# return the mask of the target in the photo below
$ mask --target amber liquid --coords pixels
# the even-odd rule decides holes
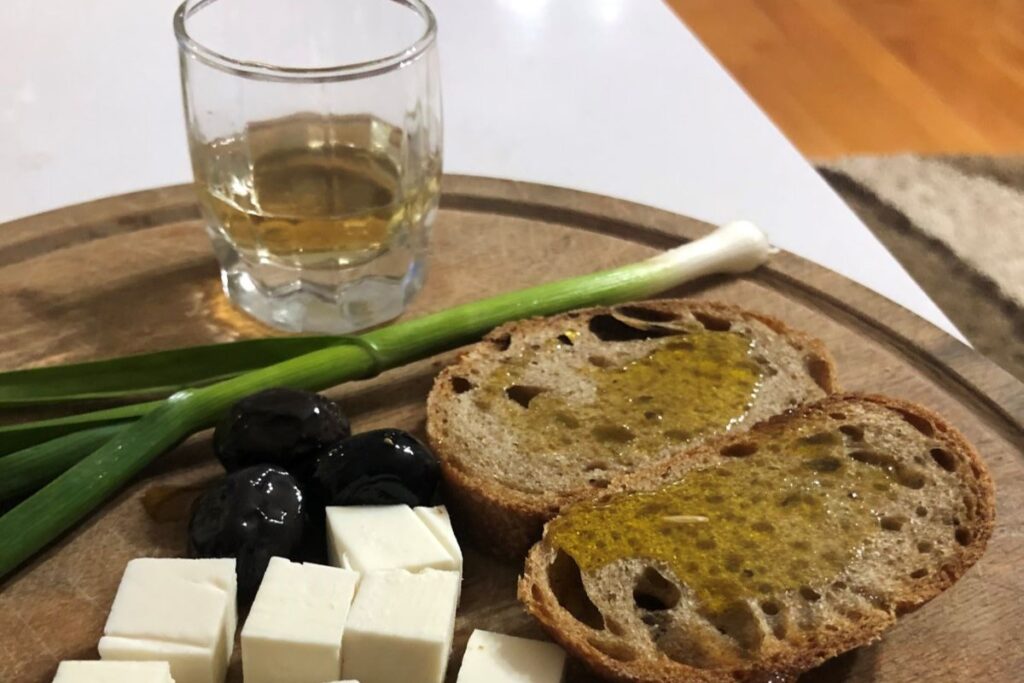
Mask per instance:
[[[439,189],[440,160],[415,154],[409,147],[414,145],[401,130],[370,116],[326,117],[309,114],[250,124],[243,135],[220,139],[192,151],[200,201],[210,220],[237,250],[251,258],[301,267],[329,268],[366,262],[390,248],[397,241],[412,241],[423,227],[425,214],[436,208]]]

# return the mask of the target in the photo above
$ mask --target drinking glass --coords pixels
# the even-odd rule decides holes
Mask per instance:
[[[374,325],[398,316],[424,282],[428,238],[438,207],[442,146],[440,90],[435,17],[422,0],[186,0],[175,14],[188,138],[196,189],[228,298],[262,322],[290,331],[345,333]]]

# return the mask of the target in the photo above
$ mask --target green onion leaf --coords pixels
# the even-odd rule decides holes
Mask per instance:
[[[107,442],[119,431],[126,428],[122,425],[109,425],[85,430],[67,435],[0,457],[0,501],[6,500],[29,493],[41,487]]]
[[[347,341],[344,337],[318,336],[256,339],[149,353],[88,362],[22,370],[0,373],[0,407],[97,399],[134,398],[145,396],[165,396],[181,389],[206,384]]]
[[[98,427],[130,422],[151,411],[163,403],[161,401],[152,401],[44,420],[0,427],[0,457],[69,434]]]

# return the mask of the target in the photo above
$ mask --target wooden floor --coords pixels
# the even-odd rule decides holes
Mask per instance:
[[[1024,153],[1024,0],[666,0],[776,123],[807,156],[825,158],[848,154],[912,152]]]

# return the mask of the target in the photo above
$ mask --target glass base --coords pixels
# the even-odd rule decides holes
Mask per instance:
[[[273,327],[290,332],[348,334],[384,323],[399,316],[423,284],[425,273],[425,254],[401,249],[388,250],[368,262],[339,268],[319,269],[302,268],[251,258],[238,250],[216,230],[209,230],[220,265],[223,291],[234,304],[255,318]]]

